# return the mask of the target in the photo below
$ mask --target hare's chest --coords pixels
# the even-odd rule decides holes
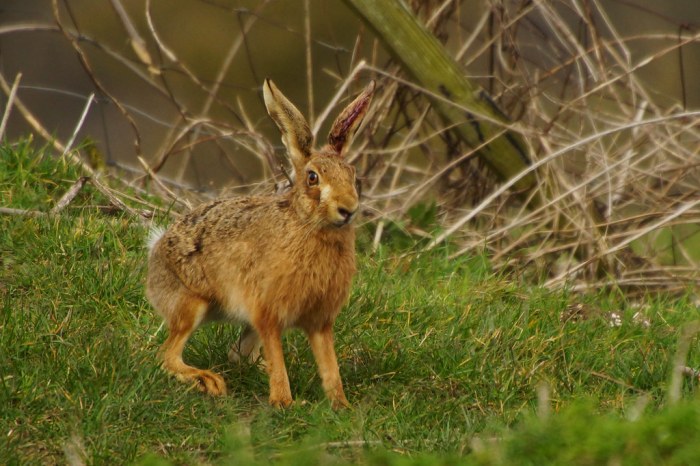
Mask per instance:
[[[317,261],[304,267],[292,265],[277,270],[266,285],[266,300],[278,315],[279,320],[284,323],[284,327],[300,326],[302,321],[306,321],[312,318],[327,321],[336,315],[344,303],[347,297],[354,270],[354,263],[342,260],[337,260],[332,264]]]
[[[332,321],[345,303],[348,297],[355,270],[354,258],[347,258],[339,257],[333,261],[318,267],[309,269],[306,273],[302,273],[297,277],[301,292],[298,296],[294,308],[295,319],[302,322],[310,320]]]

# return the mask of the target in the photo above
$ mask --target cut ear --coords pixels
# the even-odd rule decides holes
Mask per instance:
[[[303,164],[306,158],[310,156],[313,143],[313,136],[306,120],[301,113],[281,92],[270,79],[265,79],[263,90],[264,99],[267,110],[269,114],[280,130],[282,135],[282,141],[285,145],[295,167],[299,164]]]
[[[371,81],[365,88],[339,115],[333,123],[328,139],[328,144],[342,156],[350,144],[354,135],[361,123],[368,110],[375,87],[375,82]]]

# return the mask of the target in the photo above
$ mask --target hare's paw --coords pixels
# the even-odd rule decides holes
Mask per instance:
[[[351,405],[347,399],[346,399],[345,395],[341,394],[341,396],[330,400],[331,404],[331,408],[336,411],[343,409],[350,409]]]
[[[246,354],[246,353],[239,350],[238,345],[233,345],[233,346],[228,353],[228,358],[231,363],[235,365],[246,363],[252,366],[257,365],[264,369],[266,366],[265,360],[262,356],[259,348],[255,348],[250,352]]]
[[[197,388],[203,392],[213,396],[223,396],[227,394],[226,386],[223,378],[219,375],[211,371],[205,370],[200,370],[191,378],[197,383]]]
[[[245,358],[243,357],[238,349],[237,345],[233,345],[235,346],[232,346],[228,353],[228,359],[230,363],[235,364],[237,365],[242,363],[242,362]]]
[[[293,402],[292,396],[281,396],[279,397],[270,395],[269,401],[270,405],[278,409],[290,407]]]
[[[246,325],[242,331],[241,336],[238,342],[233,344],[228,354],[229,361],[234,364],[239,364],[246,362],[250,365],[254,365],[258,363],[262,360],[261,355],[261,341],[257,333],[250,325]]]

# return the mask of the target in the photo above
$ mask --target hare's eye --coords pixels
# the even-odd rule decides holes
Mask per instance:
[[[307,184],[310,186],[315,186],[317,185],[319,181],[319,177],[317,173],[311,170],[309,170],[307,176]]]

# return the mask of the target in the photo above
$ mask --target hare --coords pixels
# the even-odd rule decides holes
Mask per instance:
[[[219,374],[187,365],[182,358],[183,349],[192,333],[204,322],[223,319],[241,322],[245,325],[240,339],[228,355],[233,362],[248,358],[255,362],[262,349],[270,386],[269,401],[273,406],[286,407],[293,401],[284,360],[281,333],[289,327],[301,328],[307,335],[317,364],[323,388],[334,409],[349,406],[344,392],[334,347],[333,324],[348,295],[355,271],[355,235],[352,223],[359,208],[359,188],[354,168],[343,159],[350,142],[368,109],[374,88],[373,81],[341,112],[333,124],[327,144],[317,151],[313,149],[313,136],[304,117],[270,80],[265,80],[263,87],[264,101],[269,114],[279,128],[294,169],[292,188],[283,195],[241,197],[210,202],[195,208],[166,230],[153,232],[149,247],[146,294],[153,307],[164,317],[169,334],[161,349],[164,368],[182,381],[195,383],[199,389],[212,395],[226,395],[226,384]]]

